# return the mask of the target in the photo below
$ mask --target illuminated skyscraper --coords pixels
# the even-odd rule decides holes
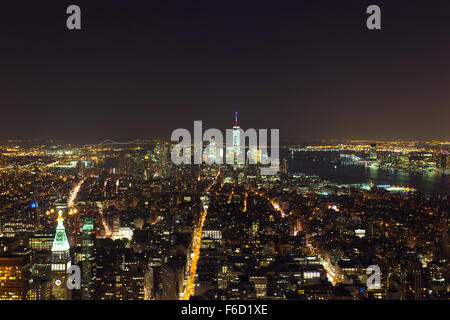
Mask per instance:
[[[26,271],[29,267],[26,262],[24,257],[20,256],[2,256],[0,259],[0,300],[25,300],[26,287],[27,283],[26,275]]]
[[[249,147],[249,149],[247,153],[246,162],[248,164],[252,163],[253,164],[257,164],[261,163],[261,151],[259,148],[255,147]]]
[[[446,173],[448,165],[448,151],[445,151],[444,153],[440,155],[440,165],[444,173]]]
[[[448,258],[450,258],[450,245],[449,236],[448,221],[449,219],[447,215],[447,212],[444,212],[443,214],[443,218],[442,237],[442,245],[443,257]]]
[[[95,250],[94,244],[95,238],[94,217],[90,214],[86,214],[84,218],[84,222],[82,230],[82,251],[83,255],[82,268],[82,277],[81,281],[82,295],[82,299],[85,300],[92,299],[94,290],[93,283],[94,274],[93,273],[95,269],[94,264],[95,254],[94,250]]]
[[[115,240],[119,238],[120,219],[120,215],[118,213],[114,213],[113,218],[113,230],[112,239]]]
[[[376,161],[377,159],[377,148],[376,144],[371,144],[370,146],[370,150],[369,159],[372,161]]]
[[[208,156],[210,160],[210,161],[215,162],[216,160],[216,144],[215,139],[213,136],[210,140],[209,145],[209,152]]]
[[[58,223],[52,248],[51,270],[52,292],[53,299],[60,300],[71,300],[71,291],[67,287],[66,282],[67,276],[67,271],[71,266],[70,248],[63,222],[62,212],[60,211],[58,219]]]
[[[240,128],[238,125],[237,116],[237,112],[235,112],[235,124],[233,127],[233,148],[234,164],[237,165],[238,163],[239,156],[240,150]]]

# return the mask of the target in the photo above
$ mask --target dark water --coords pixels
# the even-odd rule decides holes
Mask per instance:
[[[300,152],[290,157],[290,172],[303,173],[307,175],[316,175],[326,177],[333,182],[343,184],[367,184],[371,182],[377,185],[385,185],[406,186],[413,187],[423,193],[450,195],[450,175],[444,175],[440,173],[429,173],[396,171],[391,171],[366,167],[362,165],[347,165],[334,161],[339,159],[339,154],[327,152]]]

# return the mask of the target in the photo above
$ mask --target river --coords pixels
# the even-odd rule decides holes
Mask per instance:
[[[290,172],[297,173],[303,173],[307,175],[317,175],[322,177],[326,177],[332,182],[343,184],[367,184],[371,182],[377,185],[386,185],[407,186],[412,187],[423,193],[434,194],[450,195],[450,174],[444,175],[440,173],[431,172],[427,173],[418,172],[392,171],[368,167],[358,164],[349,165],[338,161],[339,157],[339,153],[325,152],[296,152],[294,156],[290,156],[289,166]]]

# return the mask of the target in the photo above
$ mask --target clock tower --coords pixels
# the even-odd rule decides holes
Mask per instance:
[[[71,300],[71,291],[67,287],[66,281],[68,277],[67,271],[71,266],[70,247],[67,238],[63,222],[62,212],[60,210],[58,220],[57,218],[58,223],[53,244],[51,251],[52,252],[51,265],[52,294],[54,300]]]

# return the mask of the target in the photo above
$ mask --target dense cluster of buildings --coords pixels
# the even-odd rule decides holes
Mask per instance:
[[[234,165],[175,165],[170,162],[171,143],[156,141],[135,141],[125,144],[105,140],[102,144],[78,147],[58,145],[20,146],[15,142],[2,146],[0,179],[0,300],[164,300],[187,299],[290,299],[312,300],[333,299],[450,299],[449,199],[447,194],[426,195],[412,189],[364,188],[340,185],[319,177],[291,174],[288,157],[281,160],[278,175],[262,176],[258,164]],[[381,268],[380,283],[376,288],[368,288],[369,265]],[[388,157],[373,146],[364,151],[368,161],[385,161]],[[73,265],[80,269],[79,288],[71,289],[66,285],[75,271]],[[236,129],[233,141],[240,140]]]

